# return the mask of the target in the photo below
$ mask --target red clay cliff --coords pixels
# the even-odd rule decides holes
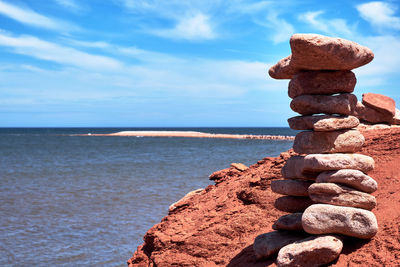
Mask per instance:
[[[256,262],[252,247],[253,241],[257,235],[272,231],[271,227],[278,217],[285,214],[273,208],[274,200],[279,196],[270,190],[271,181],[282,178],[280,172],[285,162],[294,152],[290,151],[281,153],[279,157],[274,158],[270,157],[261,160],[247,169],[241,170],[233,167],[213,173],[210,177],[217,184],[211,185],[201,191],[194,192],[171,206],[168,216],[164,217],[160,223],[154,226],[146,233],[143,244],[139,246],[133,256],[128,262],[128,266],[251,266],[275,266],[273,259]],[[368,174],[379,183],[379,190],[372,194],[377,198],[377,206],[373,211],[378,219],[379,233],[371,240],[345,240],[342,255],[330,266],[400,266],[400,175],[399,171],[400,161],[400,127],[390,129],[372,130],[363,132],[366,141],[360,153],[374,157],[375,163],[375,169]]]

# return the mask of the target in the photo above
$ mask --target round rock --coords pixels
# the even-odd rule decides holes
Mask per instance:
[[[348,115],[354,112],[355,107],[357,103],[357,99],[356,95],[344,93],[346,94],[332,95],[305,95],[299,96],[295,98],[291,101],[290,106],[292,110],[303,115],[309,115],[322,113],[329,114],[335,114]]]
[[[295,138],[293,148],[295,152],[302,154],[325,153],[350,153],[360,151],[365,141],[364,136],[357,130],[337,130],[339,131],[323,132],[305,131],[297,134]]]
[[[391,98],[387,96],[380,94],[370,93],[366,93],[362,95],[362,103],[367,106],[377,110],[389,116],[393,117],[395,114],[396,104],[395,106],[395,101]]]
[[[367,193],[371,193],[376,191],[378,187],[377,183],[374,179],[369,176],[358,170],[342,169],[343,170],[332,171],[328,171],[320,173],[317,177],[316,182],[319,183],[336,183],[346,185],[356,189]]]
[[[307,196],[308,198],[308,188],[313,182],[309,181],[295,180],[275,180],[271,182],[271,190],[276,193],[284,195],[295,196]]]
[[[280,250],[277,257],[276,263],[278,267],[288,267],[299,266],[315,267],[327,264],[339,257],[343,247],[343,242],[338,237],[329,235],[325,235],[321,236],[314,236],[298,241],[297,241],[282,248]]]
[[[272,226],[272,229],[277,230],[299,231],[303,231],[302,222],[301,223],[302,213],[292,213],[290,214],[284,215],[279,218],[278,219]]]
[[[301,95],[310,95],[308,94],[324,95],[324,94],[328,95],[340,93],[349,93],[353,92],[356,84],[356,78],[354,73],[350,71],[301,71],[294,75],[289,84],[288,90],[288,94],[290,98],[294,98]]]
[[[311,234],[342,234],[348,236],[364,239],[369,239],[376,235],[378,228],[376,217],[372,212],[362,209],[347,207],[336,206],[327,204],[314,204],[305,210],[302,217],[302,225],[305,231]]]
[[[332,183],[316,183],[311,185],[308,190],[310,198],[316,203],[320,203],[351,207],[360,208],[368,210],[372,210],[376,205],[376,201],[375,197],[367,193],[361,192],[351,188],[345,186],[339,185]]]
[[[253,244],[253,248],[255,255],[257,259],[267,258],[276,254],[277,254],[280,249],[285,246],[296,241],[304,239],[306,235],[299,233],[288,232],[282,231],[275,231],[263,234],[257,236]]]
[[[343,39],[324,36],[316,34],[294,34],[290,40],[290,44],[292,52],[291,64],[299,69],[318,70],[350,70],[364,65],[373,60],[374,56],[373,52],[368,48],[351,41]]]
[[[285,212],[293,213],[296,212],[303,212],[306,208],[315,203],[308,197],[302,197],[288,196],[284,196],[276,199],[274,203],[274,207],[279,210]]]
[[[325,131],[333,131],[338,130],[356,128],[359,124],[359,119],[354,116],[345,116],[323,115],[315,115],[313,116],[299,116],[293,117],[288,119],[288,122],[291,129],[298,130],[304,130]]]

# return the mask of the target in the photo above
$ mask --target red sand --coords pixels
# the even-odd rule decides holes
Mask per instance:
[[[261,266],[275,266],[274,259],[256,262],[252,248],[252,243],[257,235],[271,231],[271,226],[276,219],[284,213],[274,209],[273,202],[279,196],[270,190],[271,180],[282,178],[279,171],[290,154],[285,152],[276,158],[266,158],[242,172],[234,168],[230,168],[214,173],[212,177],[216,181],[216,185],[209,186],[203,191],[175,204],[178,207],[145,234],[143,245],[139,246],[133,257],[127,262],[131,266]],[[377,217],[379,225],[379,233],[371,240],[346,240],[343,251],[339,258],[332,266],[400,266],[400,176],[399,172],[400,162],[400,128],[369,131],[364,132],[366,143],[361,153],[372,156],[375,160],[375,170],[368,174],[377,180],[379,187],[378,191],[373,194],[377,199],[378,205],[373,211]]]

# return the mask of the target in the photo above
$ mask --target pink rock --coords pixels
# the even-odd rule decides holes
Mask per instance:
[[[395,101],[391,98],[387,96],[379,94],[371,93],[366,93],[362,95],[362,102],[364,105],[377,110],[378,111],[384,114],[392,117],[395,116]]]
[[[367,193],[371,193],[376,191],[378,187],[377,183],[374,179],[369,176],[358,170],[342,169],[343,170],[331,171],[326,171],[319,174],[316,180],[317,183],[333,183],[342,184],[348,186]]]
[[[275,180],[271,182],[271,190],[276,193],[285,195],[296,196],[307,196],[308,198],[308,188],[313,182],[309,181],[297,180]]]
[[[303,231],[302,222],[301,223],[302,213],[292,213],[290,214],[284,215],[279,218],[278,219],[271,227],[275,230],[279,230],[298,231]]]
[[[354,116],[345,116],[323,115],[316,115],[312,116],[299,116],[293,117],[288,119],[288,123],[291,129],[298,130],[304,130],[325,131],[331,131],[345,129],[349,129],[357,127],[359,124],[359,119]]]
[[[279,231],[272,231],[274,232],[265,233],[257,236],[254,241],[253,246],[254,253],[257,259],[267,258],[277,254],[281,248],[287,245],[296,241],[304,239],[307,235],[300,233],[289,232]]]
[[[374,56],[373,52],[369,48],[360,45],[354,42],[339,38],[329,37],[316,34],[295,34],[291,37],[290,42],[292,53],[291,61],[289,65],[292,65],[299,69],[314,70],[350,70],[366,64],[373,60]]]
[[[296,153],[303,154],[333,153],[348,153],[360,151],[365,141],[364,136],[357,130],[337,130],[339,131],[321,132],[307,131],[301,132],[297,134],[294,141],[293,148]]]
[[[272,78],[277,79],[291,79],[292,77],[298,70],[291,65],[290,64],[291,54],[287,57],[282,59],[276,64],[269,69],[269,74]]]
[[[352,115],[358,117],[360,120],[365,121],[372,123],[381,123],[385,122],[388,123],[392,123],[393,121],[393,116],[391,115],[385,114],[377,110],[364,105],[363,103],[359,102],[357,102],[355,107],[352,113]]]
[[[309,187],[308,191],[311,199],[316,203],[332,204],[332,205],[352,207],[364,209],[368,210],[372,210],[376,205],[376,201],[375,197],[367,193],[361,192],[357,190],[350,188],[346,186],[338,185],[334,183],[315,183]]]
[[[316,178],[318,174],[324,171],[347,169],[359,170],[366,173],[374,169],[374,159],[368,156],[359,154],[346,154],[338,153],[336,154],[311,154],[304,156],[293,156],[287,160],[281,171],[283,177],[289,179],[307,179],[311,180]]]
[[[348,236],[365,239],[369,239],[376,235],[378,228],[377,220],[374,214],[370,211],[358,208],[337,206],[326,204],[314,204],[305,210],[302,217],[302,226],[307,233],[314,234],[342,234]]]
[[[356,105],[357,101],[356,95],[344,93],[346,94],[332,95],[334,96],[326,95],[305,95],[299,96],[295,98],[291,101],[290,106],[292,110],[299,113],[303,115],[309,115],[322,113],[331,114],[335,114],[348,115],[352,113]]]
[[[298,241],[297,241],[282,248],[280,250],[277,257],[276,263],[278,267],[299,267],[303,266],[312,267],[316,267],[328,264],[338,258],[342,250],[343,246],[343,242],[339,237],[335,236],[327,235],[322,236],[314,236]]]
[[[301,71],[294,75],[289,83],[288,94],[290,98],[294,98],[301,95],[314,94],[318,94],[322,95],[326,94],[349,93],[353,92],[356,84],[356,79],[355,74],[351,71]]]
[[[304,197],[288,196],[284,196],[276,199],[274,206],[277,209],[281,211],[293,213],[296,212],[301,212],[314,203],[309,197]]]

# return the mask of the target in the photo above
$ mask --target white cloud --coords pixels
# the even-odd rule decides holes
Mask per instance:
[[[42,40],[32,36],[23,35],[19,36],[13,36],[2,33],[0,33],[0,46],[4,46],[12,48],[14,53],[26,55],[43,60],[45,60],[87,69],[107,69],[114,70],[122,67],[122,63],[114,59],[103,56],[95,55],[83,52],[78,50]]]
[[[74,1],[76,0],[55,0],[59,5],[73,12],[78,13],[82,12],[85,9],[80,5],[79,5]]]
[[[276,13],[271,11],[268,15],[267,18],[268,22],[268,27],[273,29],[274,32],[271,39],[272,39],[274,43],[280,43],[288,41],[295,31],[294,26],[289,23],[283,19],[279,18],[277,14]]]
[[[373,25],[382,28],[389,28],[393,29],[400,30],[400,18],[395,16],[394,16],[396,9],[395,7],[388,3],[375,1],[356,6],[356,7],[360,14],[362,18],[366,20]]]
[[[59,30],[63,31],[78,30],[78,27],[75,26],[63,21],[47,17],[40,14],[32,10],[18,7],[14,5],[1,1],[0,2],[0,14],[2,14],[21,23],[29,25],[34,27],[38,27],[53,30]]]
[[[345,20],[336,18],[337,19],[325,19],[320,16],[326,12],[320,10],[318,11],[312,11],[304,13],[299,15],[299,20],[303,21],[307,23],[315,29],[329,35],[341,36],[348,37],[353,35],[354,31],[354,26],[349,26]]]
[[[210,23],[209,17],[200,13],[193,16],[183,18],[177,23],[175,27],[171,29],[161,30],[157,30],[153,31],[153,33],[160,36],[174,39],[195,40],[205,40],[212,39],[216,38],[216,34],[213,29]]]

